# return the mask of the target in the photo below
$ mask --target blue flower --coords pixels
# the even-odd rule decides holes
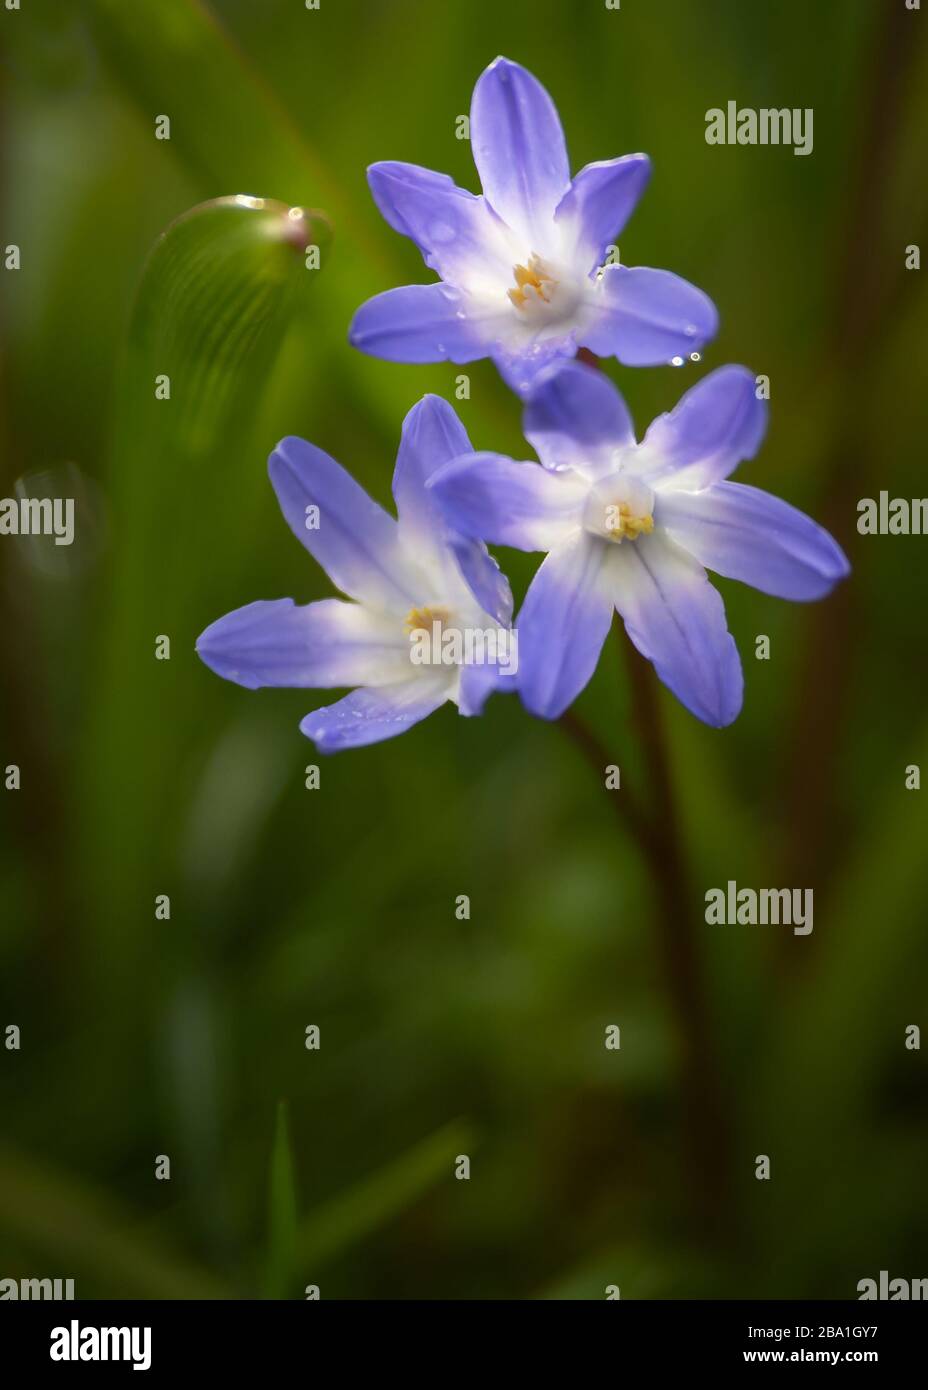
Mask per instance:
[[[252,602],[209,625],[197,642],[198,655],[216,674],[247,687],[357,687],[347,696],[306,716],[299,727],[324,752],[372,743],[402,733],[450,699],[464,715],[479,714],[490,691],[513,683],[508,643],[512,604],[508,583],[482,543],[456,535],[445,525],[426,483],[435,468],[470,451],[468,436],[449,403],[427,395],[410,411],[404,422],[393,482],[398,522],[373,501],[338,463],[320,449],[299,438],[285,438],[269,458],[269,474],[288,525],[350,601],[332,598],[297,607],[291,599]]]
[[[450,524],[469,536],[523,549],[549,552],[532,581],[519,616],[519,684],[524,704],[538,716],[558,718],[590,680],[616,608],[635,647],[653,663],[661,679],[690,711],[710,725],[725,726],[737,717],[742,704],[743,680],[739,655],[728,629],[721,597],[708,580],[704,566],[775,596],[801,601],[821,598],[850,571],[845,555],[832,537],[807,516],[769,493],[726,480],[739,461],[754,456],[766,430],[766,403],[756,398],[754,377],[745,367],[728,365],[708,375],[684,395],[673,411],[654,420],[640,445],[622,396],[602,373],[577,362],[550,367],[540,378],[526,407],[524,431],[543,463],[520,462],[487,452],[445,464],[430,482]]]
[[[589,164],[571,180],[564,136],[556,108],[536,78],[521,66],[500,56],[477,79],[469,118],[472,148],[484,195],[478,197],[457,187],[449,177],[411,164],[388,161],[371,166],[367,174],[375,201],[391,227],[416,241],[428,266],[440,274],[441,282],[393,289],[372,298],[359,309],[350,328],[350,341],[361,350],[388,360],[416,363],[449,360],[461,364],[490,355],[512,388],[524,396],[538,372],[558,356],[573,356],[580,346],[633,367],[664,364],[699,347],[717,332],[717,312],[705,294],[669,271],[611,265],[601,270],[607,250],[633,211],[650,175],[650,161],[642,153]]]

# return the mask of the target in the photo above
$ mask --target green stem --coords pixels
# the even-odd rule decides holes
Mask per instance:
[[[729,1123],[722,1093],[698,937],[697,920],[674,795],[670,765],[657,699],[657,679],[652,668],[619,628],[618,633],[629,676],[634,720],[652,777],[652,810],[647,833],[638,843],[651,875],[657,909],[655,915],[661,961],[675,1025],[680,1062],[683,1127],[699,1224],[706,1230],[729,1235],[731,1178]]]
[[[650,664],[638,654],[621,629],[617,629],[629,673],[634,720],[652,778],[651,807],[646,811],[628,788],[606,793],[615,812],[645,861],[652,885],[659,954],[669,998],[679,1058],[682,1128],[696,1223],[702,1234],[727,1235],[730,1231],[730,1151],[727,1115],[720,1087],[695,918],[673,789],[669,762],[656,699],[656,679]],[[559,723],[594,768],[603,787],[605,767],[616,760],[593,730],[571,710],[560,717]]]
[[[634,719],[651,770],[653,795],[650,815],[644,814],[625,789],[612,802],[631,833],[648,868],[654,891],[659,952],[677,1037],[682,1101],[682,1124],[697,1223],[703,1231],[724,1238],[731,1233],[731,1171],[728,1114],[722,1093],[698,940],[698,930],[657,697],[657,679],[653,669],[618,627],[619,642],[628,668]],[[604,750],[574,716],[562,716],[561,723],[602,769]],[[576,356],[594,368],[600,368],[598,356],[583,348]]]

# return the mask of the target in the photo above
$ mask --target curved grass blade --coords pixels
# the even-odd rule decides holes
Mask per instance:
[[[187,817],[192,789],[185,770],[195,770],[216,689],[192,653],[196,635],[233,603],[255,510],[268,492],[263,460],[274,442],[259,428],[262,406],[281,345],[299,315],[306,319],[330,240],[326,218],[264,199],[231,197],[197,206],[173,223],[155,245],[142,276],[118,390],[110,483],[112,548],[107,583],[110,606],[93,709],[94,725],[84,742],[90,763],[83,778],[83,822],[87,839],[80,861],[103,878],[89,885],[90,900],[107,904],[95,923],[98,948],[87,987],[107,991],[132,968],[146,968],[140,933],[125,931],[123,922],[140,920],[139,884],[176,881],[177,836]],[[170,661],[155,660],[155,643],[160,634],[171,639]],[[319,269],[307,268],[306,246],[319,247]],[[180,950],[188,935],[167,934]],[[138,722],[155,704],[159,717]],[[167,966],[166,989],[175,983]]]
[[[328,256],[332,232],[325,214],[264,199],[238,195],[205,202],[182,215],[159,237],[143,273],[132,322],[125,400],[130,409],[130,429],[140,407],[189,453],[198,453],[214,444],[222,422],[243,406],[253,414],[256,387],[259,391],[290,320]],[[153,374],[169,377],[173,408],[168,422],[152,387]]]

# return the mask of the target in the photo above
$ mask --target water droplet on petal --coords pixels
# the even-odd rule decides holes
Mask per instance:
[[[682,356],[675,356],[670,360],[670,365],[677,367],[682,367],[684,364],[684,360]]]
[[[701,360],[701,354],[698,352],[692,352],[690,355],[690,361],[697,362]]]

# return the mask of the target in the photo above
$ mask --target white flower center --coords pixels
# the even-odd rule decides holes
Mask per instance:
[[[487,617],[484,624],[464,622],[443,604],[430,603],[421,607],[413,607],[407,615],[404,624],[409,644],[409,660],[414,667],[478,665],[498,665],[504,673],[514,673],[518,666],[517,633],[515,629],[505,628]]]
[[[655,500],[653,491],[639,479],[619,471],[596,483],[589,493],[584,510],[583,524],[586,530],[613,543],[637,539],[639,535],[652,533],[654,526],[653,512]]]
[[[508,290],[508,296],[517,314],[519,321],[529,325],[538,326],[545,323],[558,322],[570,316],[576,307],[578,297],[575,289],[565,277],[563,271],[533,252],[526,265],[516,264],[513,269],[515,287]]]
[[[442,604],[430,603],[419,608],[413,607],[406,617],[404,624],[407,634],[411,638],[418,632],[427,632],[430,636],[436,623],[440,633],[451,623],[452,615],[448,607]]]

